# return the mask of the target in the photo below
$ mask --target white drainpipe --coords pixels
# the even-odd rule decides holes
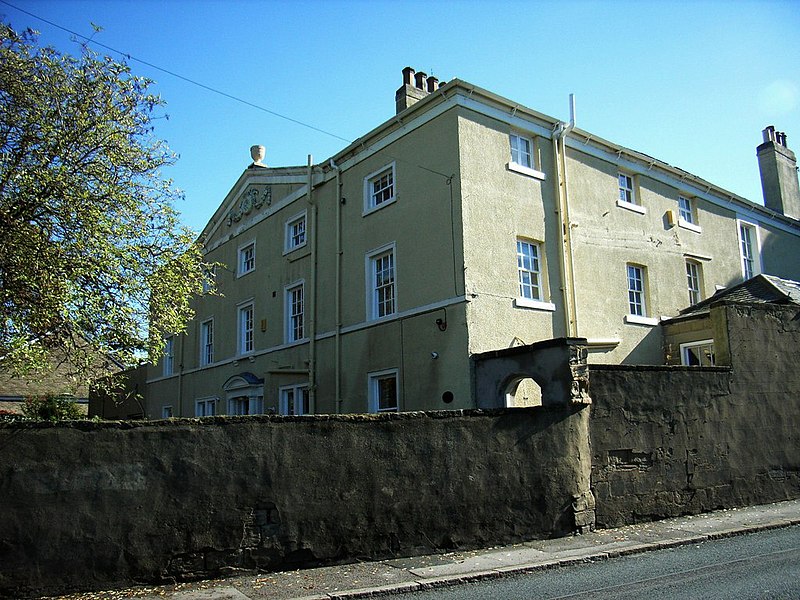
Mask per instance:
[[[575,125],[575,112],[574,95],[570,93],[570,123],[559,122],[555,125],[552,136],[554,164],[556,173],[555,182],[557,205],[556,211],[560,219],[560,233],[559,237],[560,245],[559,262],[562,285],[562,294],[565,310],[565,332],[568,337],[577,337],[578,327],[576,309],[576,302],[571,233],[567,179],[566,146],[565,141],[567,136],[573,129]]]

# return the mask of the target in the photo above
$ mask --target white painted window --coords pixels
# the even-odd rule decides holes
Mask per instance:
[[[252,303],[238,307],[238,346],[239,354],[246,354],[252,352],[254,348],[254,308]]]
[[[689,300],[689,305],[694,305],[702,300],[701,273],[701,267],[699,263],[692,261],[685,261]]]
[[[174,374],[174,363],[175,341],[175,336],[168,336],[165,341],[163,360],[163,375],[166,377]]]
[[[681,363],[686,366],[711,366],[715,365],[715,353],[713,340],[709,339],[700,341],[680,344]]]
[[[382,207],[396,200],[395,177],[395,164],[393,163],[377,172],[368,175],[365,179],[365,185],[364,194],[365,198],[364,207],[364,212],[367,213]]]
[[[212,416],[216,414],[216,398],[209,398],[205,399],[200,399],[195,402],[195,416],[197,417]]]
[[[302,282],[287,288],[285,293],[286,309],[286,336],[287,342],[295,342],[304,339],[304,285]]]
[[[307,225],[306,212],[294,217],[287,222],[285,228],[285,252],[289,252],[306,245],[306,231]]]
[[[645,292],[645,270],[643,266],[628,264],[627,269],[629,314],[634,316],[647,317],[647,310]]]
[[[166,419],[167,418],[172,418],[173,416],[173,409],[172,405],[165,405],[163,406],[162,407],[162,418]]]
[[[211,293],[216,287],[216,267],[212,266],[204,270],[204,275],[202,283],[202,293],[207,294]]]
[[[212,318],[201,323],[200,328],[200,365],[205,366],[214,362],[214,323]]]
[[[396,302],[396,285],[395,252],[394,243],[367,256],[367,288],[369,296],[368,301],[368,319],[376,319],[386,317],[396,313],[397,309]]]
[[[701,233],[702,230],[698,223],[695,200],[689,197],[679,196],[678,201],[678,210],[679,214],[678,225],[683,228],[688,229],[697,233]]]
[[[634,181],[633,177],[623,172],[618,172],[619,192],[619,201],[628,204],[633,204],[637,205],[639,204],[634,185]]]
[[[519,294],[521,298],[541,301],[543,298],[541,282],[540,245],[533,242],[517,239],[517,261],[519,285]]]
[[[307,384],[299,384],[297,385],[287,386],[280,388],[280,414],[285,415],[302,415],[310,413],[309,392]]]
[[[244,415],[263,414],[263,397],[238,396],[228,399],[228,415]]]
[[[373,373],[369,375],[369,410],[374,413],[383,412],[399,412],[399,392],[398,371],[395,369]]]
[[[743,278],[748,279],[760,273],[761,269],[759,247],[758,230],[755,225],[741,221],[739,221],[739,232],[740,254]]]
[[[515,134],[510,134],[511,162],[520,166],[530,169],[535,169],[533,155],[533,144],[531,139]]]
[[[239,276],[252,272],[255,268],[255,243],[253,242],[244,246],[239,249],[238,274]]]
[[[695,220],[692,203],[691,199],[681,196],[678,198],[679,210],[679,218],[684,220],[686,222],[691,224],[695,223]]]

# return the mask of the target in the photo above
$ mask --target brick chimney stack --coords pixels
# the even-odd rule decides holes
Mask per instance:
[[[763,130],[763,143],[756,147],[765,206],[777,212],[789,217],[800,220],[800,187],[798,183],[798,171],[795,153],[788,148],[786,133],[776,131],[774,126],[769,126]]]
[[[426,96],[430,93],[437,90],[439,86],[438,79],[423,72],[416,72],[412,67],[407,67],[402,70],[403,78],[403,84],[396,92],[395,98],[396,102],[396,112],[398,114]]]

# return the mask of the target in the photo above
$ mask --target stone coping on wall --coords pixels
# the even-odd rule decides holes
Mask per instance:
[[[373,423],[430,419],[482,418],[516,414],[535,411],[563,411],[563,406],[537,406],[532,407],[485,409],[463,409],[428,411],[414,411],[390,413],[358,413],[336,414],[294,415],[220,415],[204,417],[177,417],[155,420],[107,420],[103,421],[77,420],[53,422],[47,421],[0,421],[0,429],[41,429],[62,428],[89,431],[108,429],[119,429],[123,430],[153,427],[168,427],[181,426],[189,424],[205,426],[249,423],[331,422],[352,423]]]
[[[621,364],[589,364],[589,371],[607,371],[664,372],[708,372],[729,373],[733,371],[732,367],[728,366],[697,366],[675,365],[643,365]]]

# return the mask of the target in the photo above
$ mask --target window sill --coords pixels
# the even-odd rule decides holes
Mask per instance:
[[[684,220],[684,219],[679,218],[678,223],[679,227],[698,233],[701,233],[702,231],[701,227],[699,226]]]
[[[240,278],[241,278],[255,271],[255,268],[254,268],[247,271],[238,273],[237,275],[237,279]]]
[[[514,305],[518,308],[524,308],[545,311],[553,312],[557,309],[553,303],[519,297],[514,299]]]
[[[618,207],[622,208],[641,214],[646,214],[647,211],[645,207],[636,204],[620,201],[622,200],[617,199],[616,204]]]
[[[311,255],[311,250],[305,247],[299,247],[283,254],[289,262],[293,262]],[[305,249],[305,251],[301,252],[299,251]]]
[[[394,196],[392,199],[384,201],[377,205],[373,206],[365,206],[364,210],[362,213],[362,218],[370,214],[380,210],[389,205],[394,204],[397,200],[397,196]]]
[[[546,174],[543,172],[511,162],[508,162],[506,166],[508,170],[528,176],[542,181],[546,180]]]
[[[625,322],[629,324],[633,324],[651,326],[656,326],[659,324],[660,320],[657,318],[634,315],[625,315]]]
[[[307,242],[303,242],[303,243],[293,247],[285,248],[283,252],[283,256],[286,256],[292,253],[302,249],[306,247],[307,246]]]

